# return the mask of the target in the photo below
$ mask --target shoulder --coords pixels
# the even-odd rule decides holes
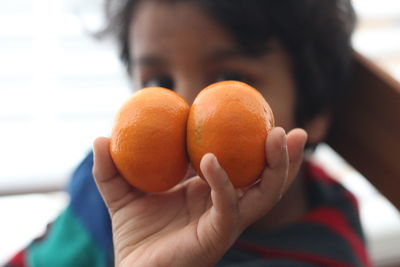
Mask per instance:
[[[312,163],[306,163],[305,167],[307,190],[310,209],[306,215],[294,223],[276,231],[263,233],[245,232],[226,256],[223,262],[229,262],[229,259],[237,258],[245,264],[256,259],[267,264],[273,261],[276,266],[295,266],[289,264],[285,265],[285,262],[294,261],[303,266],[372,266],[367,253],[364,238],[359,218],[357,201],[351,193],[339,183],[330,177],[324,170]],[[269,265],[258,265],[262,266],[271,266]]]

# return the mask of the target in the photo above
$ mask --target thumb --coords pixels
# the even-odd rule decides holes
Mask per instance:
[[[93,176],[100,192],[107,206],[110,210],[117,210],[123,206],[128,202],[131,201],[134,195],[138,195],[141,193],[132,187],[127,181],[120,176],[113,162],[109,152],[110,138],[100,137],[94,141],[93,147],[94,155]],[[132,193],[135,194],[131,197],[125,197]]]

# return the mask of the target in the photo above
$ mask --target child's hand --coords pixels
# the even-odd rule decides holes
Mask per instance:
[[[144,193],[134,188],[125,181],[118,173],[109,154],[109,138],[98,138],[94,144],[94,164],[93,173],[98,187],[109,210],[112,222],[116,266],[211,266],[216,263],[233,244],[238,237],[248,226],[267,213],[278,201],[293,181],[297,173],[302,160],[304,145],[306,141],[306,134],[303,130],[297,129],[293,130],[286,136],[282,128],[277,127],[271,131],[266,141],[266,149],[268,157],[268,163],[263,172],[260,181],[245,190],[235,190],[224,171],[219,165],[216,159],[212,154],[208,154],[203,157],[201,164],[201,169],[205,177],[206,181],[197,176],[187,180],[167,192],[155,194]]]

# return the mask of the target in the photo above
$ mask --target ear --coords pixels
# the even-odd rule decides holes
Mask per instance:
[[[308,134],[308,144],[313,145],[314,145],[322,141],[326,136],[328,132],[330,124],[331,124],[331,116],[329,112],[325,112],[320,114],[308,122],[306,123],[304,128]]]

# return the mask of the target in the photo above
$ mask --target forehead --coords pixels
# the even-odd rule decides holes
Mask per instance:
[[[194,51],[206,54],[212,52],[212,50],[231,49],[238,48],[232,37],[216,20],[209,16],[199,7],[192,3],[185,1],[179,1],[175,3],[169,3],[157,1],[142,1],[137,8],[130,24],[129,44],[132,58],[145,54],[160,54],[167,55],[173,51],[189,52]]]

